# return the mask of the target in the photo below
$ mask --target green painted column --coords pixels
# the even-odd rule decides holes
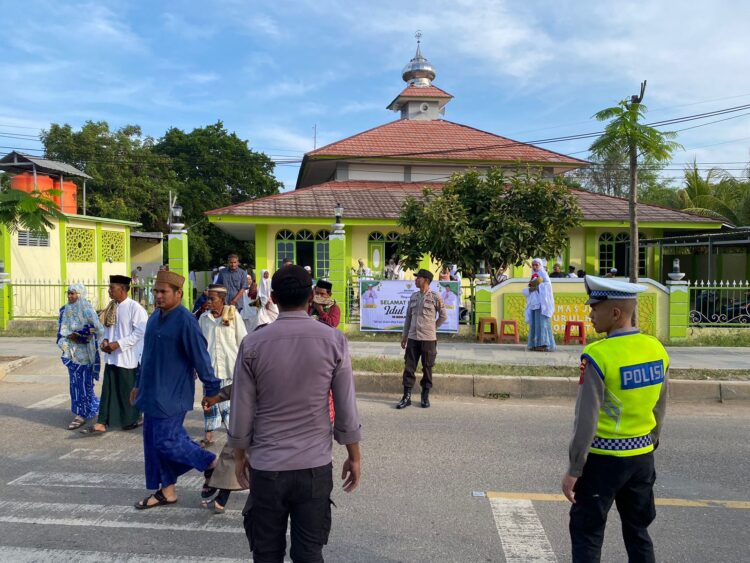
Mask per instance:
[[[104,306],[105,300],[104,298],[105,292],[103,284],[107,283],[103,279],[102,233],[102,223],[96,223],[95,247],[95,251],[98,291],[98,303]]]
[[[332,294],[342,311],[344,323],[349,321],[349,313],[346,299],[348,270],[346,259],[346,236],[342,224],[336,224],[333,231],[329,236],[329,281],[333,284]]]
[[[584,269],[586,274],[597,275],[597,256],[598,252],[597,245],[597,238],[595,229],[591,228],[584,229],[585,255],[585,265]]]
[[[11,245],[12,237],[6,226],[0,224],[0,260],[3,266],[0,270],[0,329],[6,330],[9,320],[13,318],[12,286],[8,285],[10,280],[12,260],[11,249]]]
[[[65,304],[67,296],[67,287],[68,283],[67,274],[67,221],[60,220],[58,224],[60,241],[60,275],[61,291],[60,302]]]
[[[168,236],[168,263],[170,271],[177,273],[185,278],[185,284],[183,292],[183,303],[187,308],[191,308],[192,304],[192,288],[189,279],[188,237],[187,231],[180,228],[172,231]]]
[[[669,340],[683,340],[687,338],[687,330],[689,322],[689,295],[688,282],[682,281],[668,281],[667,286],[669,290]]]
[[[132,275],[131,254],[131,243],[130,234],[131,230],[130,227],[126,227],[125,232],[125,250],[126,270],[125,275],[130,276]]]
[[[11,304],[10,295],[13,287],[10,284],[10,275],[3,271],[0,275],[0,330],[6,330],[11,317]]]

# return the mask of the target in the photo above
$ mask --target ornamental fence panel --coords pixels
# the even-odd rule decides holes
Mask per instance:
[[[749,280],[729,281],[725,280],[717,281],[701,281],[689,281],[689,326],[706,327],[732,327],[737,328],[750,327],[750,284]]]
[[[13,319],[35,319],[58,318],[60,308],[67,303],[67,288],[74,283],[82,283],[86,289],[86,298],[98,312],[104,309],[110,300],[108,293],[109,284],[105,284],[82,280],[75,280],[67,282],[44,280],[27,281],[10,283],[10,306]],[[131,297],[142,304],[150,313],[153,309],[153,303],[151,290],[153,286],[153,278],[141,284],[131,286]]]

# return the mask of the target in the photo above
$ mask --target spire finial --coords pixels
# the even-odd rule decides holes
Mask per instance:
[[[435,71],[431,64],[424,57],[421,52],[421,42],[422,34],[421,30],[417,30],[414,36],[417,41],[417,45],[416,54],[406,66],[403,71],[402,75],[402,79],[411,85],[421,87],[431,86],[431,81],[435,78]]]

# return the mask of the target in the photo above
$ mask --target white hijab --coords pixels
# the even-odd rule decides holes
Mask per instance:
[[[270,275],[268,279],[264,277],[264,274],[269,271],[265,269],[262,269],[258,285],[258,296],[261,300],[261,304],[264,305],[270,301],[271,289],[271,282]]]
[[[542,278],[542,282],[539,286],[537,291],[538,297],[531,296],[527,288],[524,289],[524,293],[527,297],[527,305],[526,316],[529,317],[531,309],[541,308],[541,314],[546,317],[552,317],[555,309],[554,298],[552,287],[549,276],[545,269],[546,260],[541,258],[533,258],[532,263],[539,263],[541,267],[537,273]],[[540,307],[532,306],[536,303],[537,298]]]

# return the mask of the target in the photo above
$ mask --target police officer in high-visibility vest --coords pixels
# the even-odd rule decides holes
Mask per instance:
[[[596,332],[607,334],[607,338],[590,344],[583,350],[573,437],[569,449],[569,468],[562,481],[562,491],[571,503],[569,528],[574,562],[599,562],[608,512],[615,501],[622,523],[622,532],[630,562],[655,562],[653,545],[647,529],[655,517],[653,488],[655,477],[653,451],[657,447],[666,405],[669,359],[665,349],[656,338],[642,334],[631,323],[637,303],[637,294],[646,290],[644,286],[611,279],[586,276],[585,282],[591,308],[590,319]]]

